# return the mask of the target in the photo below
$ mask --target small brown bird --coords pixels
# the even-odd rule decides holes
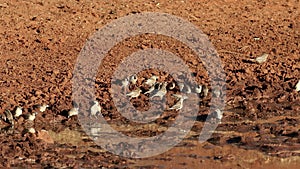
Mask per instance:
[[[198,95],[199,94],[202,92],[202,85],[197,85],[197,87],[195,87],[195,91]]]
[[[224,114],[220,111],[222,110],[217,109],[215,110],[216,114],[216,118],[220,120],[222,119],[223,115]]]
[[[191,93],[191,89],[189,85],[186,85],[186,93],[189,94]]]
[[[151,97],[151,98],[159,96],[157,97],[160,97],[161,100],[166,94],[167,92],[166,85],[167,87],[167,82],[164,82],[158,92]]]
[[[220,88],[214,88],[213,91],[214,96],[219,97],[220,97],[221,93],[222,92],[218,89]]]
[[[295,89],[298,93],[300,91],[300,79],[296,85]]]
[[[50,106],[46,104],[42,104],[44,105],[39,106],[39,111],[42,112],[46,111],[46,109]]]
[[[204,85],[203,86],[202,91],[203,89],[202,94],[203,92],[203,97],[206,97],[207,96],[209,91],[208,86]]]
[[[260,63],[260,64],[265,62],[267,60],[268,56],[268,54],[264,53],[266,54],[261,55],[261,56],[256,58],[256,60],[255,58],[256,62]]]
[[[177,94],[172,94],[172,96],[178,100],[183,98],[183,95]]]
[[[188,97],[184,95],[180,97],[178,94],[178,98],[180,98],[179,101],[175,102],[177,103],[175,104],[170,108],[168,109],[170,110],[174,110],[178,111],[178,110],[182,109],[183,105],[183,101],[188,98]]]
[[[156,82],[158,78],[158,77],[154,75],[154,76],[151,77],[144,83],[149,86],[153,86]]]
[[[38,112],[33,112],[35,113],[29,114],[27,115],[27,119],[30,121],[34,121],[36,117],[37,113]]]
[[[27,130],[29,132],[27,133],[35,134],[36,132],[36,130],[32,127]]]
[[[95,101],[92,103],[94,103],[92,107],[91,105],[90,112],[90,116],[93,116],[97,118],[97,114],[100,113],[101,113],[102,108],[100,106],[98,102],[99,101]]]
[[[155,85],[153,85],[148,91],[143,94],[145,94],[152,93],[155,89]]]
[[[131,97],[129,98],[134,98],[139,97],[140,94],[142,90],[139,88],[136,89],[127,94],[127,96]]]
[[[70,110],[68,113],[68,118],[70,118],[72,116],[78,115],[79,111],[78,113],[79,109],[78,107],[74,107],[71,109]]]
[[[129,82],[127,78],[125,78],[122,82],[122,86],[121,87],[125,90],[129,84]]]
[[[260,56],[254,59],[250,59],[251,62],[256,62],[260,64],[266,62],[267,59],[269,55],[265,53]]]
[[[178,83],[178,84],[180,91],[182,91],[184,87],[184,83],[180,83],[182,82]]]
[[[173,90],[175,87],[176,86],[174,82],[171,82],[171,85],[169,86],[169,90]]]
[[[15,111],[14,116],[16,118],[20,116],[21,114],[22,116],[22,107],[18,106]]]
[[[135,74],[131,76],[130,79],[130,83],[135,85],[137,81],[138,80],[136,75]]]
[[[12,113],[8,110],[6,108],[5,112],[5,116],[2,117],[4,121],[8,122],[9,123],[13,126],[14,126],[14,121]]]

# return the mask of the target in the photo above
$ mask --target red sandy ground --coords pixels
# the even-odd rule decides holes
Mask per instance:
[[[0,0],[0,77],[0,114],[3,114],[5,109],[13,110],[18,105],[24,107],[24,114],[28,114],[32,105],[46,103],[52,106],[46,112],[38,114],[33,125],[22,118],[16,119],[14,131],[8,133],[4,128],[9,125],[1,120],[0,125],[1,129],[0,165],[8,167],[39,167],[60,168],[71,167],[146,168],[300,168],[300,130],[299,107],[300,95],[294,89],[300,77],[300,4],[299,0],[281,1],[262,0],[252,1],[225,0],[221,1],[166,1],[84,1],[76,0],[54,1],[49,0],[9,1]],[[67,119],[62,112],[71,109],[71,86],[72,72],[78,55],[87,39],[103,26],[115,19],[131,14],[145,11],[167,13],[178,16],[194,24],[207,35],[220,55],[227,77],[227,110],[217,130],[209,140],[202,144],[196,142],[203,123],[200,119],[196,122],[190,136],[179,145],[164,154],[146,159],[126,159],[107,152],[96,145],[81,132],[74,132],[81,129],[76,117]],[[180,44],[167,38],[148,36],[141,36],[127,41],[114,48],[107,57],[117,57],[118,53],[129,54],[134,51],[152,46],[159,48],[168,48],[180,56],[192,59],[187,49],[179,48]],[[107,100],[107,81],[101,81],[97,92],[98,100]],[[246,62],[264,53],[269,53],[268,61],[262,64]],[[104,115],[112,125],[118,124],[118,114],[111,115],[109,110],[104,110]],[[33,126],[39,134],[31,134],[22,132],[29,126]],[[132,135],[143,135],[143,133],[158,133],[149,129],[146,131],[137,131]],[[108,109],[112,103],[101,103],[104,109]],[[172,123],[171,117],[161,123]],[[199,75],[198,68],[194,66],[193,71]],[[203,80],[206,84],[208,79]]]

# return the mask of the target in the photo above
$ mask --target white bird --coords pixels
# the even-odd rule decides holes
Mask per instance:
[[[97,118],[96,114],[97,115],[99,113],[101,113],[101,107],[98,102],[99,101],[94,101],[94,105],[90,108],[90,114],[91,116],[95,116]]]
[[[195,92],[199,94],[202,92],[202,85],[197,85],[197,87],[195,87]]]
[[[300,81],[299,79],[298,83],[297,83],[295,88],[298,93],[300,90]]]
[[[166,95],[167,91],[166,86],[167,86],[167,82],[164,82],[158,92],[151,97],[151,98],[159,96],[157,97],[160,97],[160,99],[164,98],[162,97]]]
[[[221,111],[222,110],[217,109],[215,110],[216,114],[216,118],[220,120],[222,119],[223,115]]]
[[[36,119],[37,112],[35,112],[33,113],[28,115],[27,118],[29,121],[34,121],[35,117]]]
[[[136,84],[137,80],[137,76],[135,74],[131,76],[130,79],[130,83],[132,84]]]
[[[142,90],[139,88],[136,89],[127,94],[127,96],[129,96],[131,98],[135,98],[139,96]]]
[[[35,134],[36,132],[36,130],[35,129],[31,127],[31,128],[28,129],[28,133]]]
[[[179,99],[179,101],[175,103],[177,104],[175,104],[170,108],[168,109],[170,110],[174,110],[178,111],[178,110],[182,109],[183,105],[183,101],[188,98],[188,97],[184,95]]]
[[[21,114],[22,116],[22,107],[20,107],[18,106],[15,111],[14,116],[16,118],[20,116]]]
[[[155,89],[155,85],[153,85],[148,91],[143,94],[145,94],[152,93]]]
[[[149,86],[153,86],[156,82],[158,78],[158,77],[154,75],[155,76],[153,76],[148,79],[146,79],[148,80],[144,83]]]
[[[255,61],[259,63],[259,64],[263,63],[267,60],[268,56],[268,54],[264,53],[264,54],[256,58]],[[255,60],[250,60],[253,61]]]
[[[173,90],[175,87],[176,86],[174,82],[171,82],[171,87],[170,85],[169,90]]]
[[[39,111],[42,112],[46,111],[46,109],[50,106],[46,104],[44,104],[39,107]]]
[[[79,111],[78,113],[79,108],[78,107],[74,107],[71,109],[70,110],[68,113],[68,118],[70,118],[72,116],[78,115]]]

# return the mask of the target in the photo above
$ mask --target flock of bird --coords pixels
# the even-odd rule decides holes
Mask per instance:
[[[6,109],[4,113],[5,114],[1,114],[0,117],[2,120],[10,124],[9,128],[7,129],[14,129],[14,120],[18,119],[19,117],[23,116],[27,121],[32,122],[34,121],[38,112],[42,112],[46,111],[46,109],[50,106],[46,104],[42,104],[44,105],[38,105],[34,106],[34,110],[37,110],[32,113],[27,114],[23,114],[23,108],[19,106],[16,107],[13,113],[10,110]],[[35,133],[35,129],[31,127],[27,129],[27,132],[34,133]]]
[[[182,94],[172,94],[172,96],[176,99],[176,103],[166,110],[174,110],[178,111],[183,108],[183,104],[184,100],[188,99],[187,94],[191,93],[192,91],[196,93],[200,96],[205,98],[208,94],[209,90],[208,86],[204,85],[189,86],[189,85],[180,82],[178,83],[177,84],[179,89]],[[142,94],[149,94],[150,98],[158,97],[161,99],[167,94],[167,90],[173,90],[176,86],[175,82],[171,82],[169,85],[167,82],[158,82],[158,77],[154,75],[153,75],[143,83],[143,85],[148,86],[149,89]],[[137,75],[133,75],[124,79],[122,82],[122,87],[126,93],[127,89],[128,89],[130,84],[136,85],[137,81]],[[141,88],[138,87],[125,95],[131,98],[135,98],[139,97],[142,92]],[[218,120],[222,120],[223,115],[222,111],[218,109],[216,109],[214,113],[214,115]],[[221,93],[222,92],[218,89],[214,89],[213,88],[212,93],[215,97],[220,97]],[[155,91],[156,88],[156,93]]]
[[[166,82],[158,82],[158,77],[154,75],[147,79],[144,83],[147,87],[148,85],[148,90],[142,94],[150,94],[154,93],[150,98],[158,97],[161,99],[167,94],[167,90],[173,90],[175,88],[176,84],[173,82],[169,84]],[[122,84],[121,87],[129,98],[131,99],[136,98],[140,96],[142,92],[142,88],[138,87],[131,91],[127,93],[128,90],[130,85],[136,85],[138,79],[136,75],[132,75],[122,80]],[[168,109],[169,110],[175,110],[177,111],[183,108],[183,101],[188,98],[187,97],[186,95],[172,94],[172,95],[177,101],[173,106]],[[90,117],[94,117],[97,118],[98,113],[101,113],[102,109],[98,101],[93,101],[93,105],[91,106],[89,111],[90,115]],[[205,85],[199,85],[195,87],[194,88],[195,92],[202,95],[204,97],[208,96],[207,95],[209,90],[207,86]],[[185,87],[185,93],[190,94],[192,91],[191,87],[182,83],[178,83],[178,85],[181,92]],[[68,118],[72,116],[78,115],[79,111],[79,108],[73,104],[73,108],[68,112]],[[167,88],[169,85],[168,89]]]
[[[167,94],[167,90],[173,90],[176,85],[174,82],[169,83],[165,82],[158,82],[158,77],[154,75],[146,80],[143,84],[147,86],[149,89],[142,94],[148,94],[152,96],[150,98],[158,97],[161,99]],[[22,107],[17,106],[12,114],[10,110],[5,110],[4,114],[0,115],[0,118],[7,122],[10,124],[12,129],[14,126],[14,120],[22,116],[29,121],[34,121],[36,116],[40,112],[44,112],[50,106],[46,104],[41,105],[37,105],[34,110],[38,109],[32,113],[27,114],[23,115]],[[130,99],[136,98],[140,96],[143,90],[139,87],[137,87],[133,90],[127,93],[130,85],[135,85],[138,79],[136,75],[133,75],[129,77],[122,80],[122,88]],[[181,94],[171,94],[176,99],[176,103],[171,107],[167,110],[174,110],[178,111],[178,110],[182,109],[184,100],[188,99],[187,95]],[[90,117],[95,117],[95,119],[100,112],[101,114],[102,109],[98,101],[95,100],[90,108]],[[194,92],[198,94],[202,95],[202,97],[207,97],[209,90],[206,85],[198,85],[193,88]],[[189,86],[182,83],[177,83],[177,84],[181,92],[184,88],[185,93],[188,94],[192,92],[192,88]],[[79,106],[73,106],[68,112],[68,118],[78,115],[79,111]],[[217,119],[222,119],[222,111],[218,109],[215,111]],[[212,93],[219,98],[220,94],[220,90],[213,90]],[[300,91],[300,79],[295,87],[296,92]],[[28,132],[35,133],[35,129],[29,127]]]
[[[167,94],[167,90],[173,90],[175,88],[176,84],[173,81],[169,84],[166,82],[158,82],[158,77],[154,75],[147,79],[144,83],[145,85],[149,87],[149,89],[145,92],[142,94],[150,94],[154,93],[150,98],[158,97],[161,99]],[[122,80],[122,84],[121,87],[130,99],[139,97],[142,93],[142,89],[139,87],[127,93],[128,88],[129,90],[129,85],[136,85],[138,79],[136,75],[132,75]],[[172,106],[167,110],[175,110],[177,111],[183,108],[183,101],[188,98],[186,95],[174,94],[171,95],[178,101]],[[208,95],[209,89],[206,85],[198,85],[193,88],[195,93],[196,93],[202,96],[202,97],[206,97]],[[93,101],[93,105],[90,108],[90,116],[94,116],[96,119],[99,112],[100,114],[102,109],[98,101]],[[192,92],[192,88],[188,85],[183,85],[185,84],[180,82],[177,84],[181,92],[185,89],[185,93],[188,94]],[[78,115],[79,111],[79,108],[75,106],[68,113],[68,118],[72,116]],[[220,90],[214,89],[213,91],[212,89],[212,94],[218,98],[221,94]],[[222,114],[221,110],[217,109],[215,111],[217,119],[221,119],[222,118]],[[300,79],[296,85],[295,89],[297,92],[300,91]],[[262,57],[264,61],[266,59],[268,55],[264,55],[260,57]],[[41,107],[43,111],[46,108],[45,105]],[[167,88],[169,85],[168,89]]]
[[[167,90],[173,90],[177,85],[173,82],[169,83],[165,82],[158,82],[158,77],[154,75],[147,79],[144,83],[149,89],[142,94],[149,94],[150,98],[158,97],[161,99],[167,94]],[[34,110],[38,109],[32,113],[27,114],[23,116],[23,111],[21,106],[16,107],[13,113],[9,110],[5,110],[4,114],[0,116],[3,120],[11,124],[11,128],[14,128],[14,121],[22,115],[26,120],[30,121],[34,121],[36,116],[40,112],[44,112],[50,106],[46,104],[42,104],[44,105],[39,105],[35,106]],[[143,90],[139,87],[137,87],[133,90],[127,93],[130,85],[136,85],[138,79],[136,75],[133,75],[129,77],[122,80],[122,84],[121,88],[125,91],[127,97],[131,99],[139,97]],[[206,85],[198,85],[192,88],[188,85],[184,85],[183,83],[177,83],[180,90],[187,94],[191,93],[193,88],[195,93],[202,95],[202,97],[207,97],[209,90]],[[178,111],[182,109],[184,100],[188,99],[187,95],[181,94],[171,94],[176,99],[176,103],[167,110],[174,110]],[[89,112],[91,117],[97,118],[98,114],[101,113],[102,109],[98,101],[95,100],[91,106]],[[67,118],[78,115],[79,113],[79,107],[74,105],[68,112]],[[217,118],[221,119],[221,111],[217,110]],[[35,133],[34,128],[29,128],[26,132]],[[212,92],[217,96],[220,95],[220,91],[216,90]]]
[[[175,82],[171,82],[169,85],[167,82],[158,82],[158,77],[154,75],[153,75],[143,83],[144,85],[148,87],[148,90],[143,93],[151,95],[151,99],[155,97],[159,97],[161,99],[167,94],[167,90],[173,90],[176,86]],[[181,109],[183,105],[183,101],[188,98],[187,97],[186,95],[172,94],[172,95],[177,101],[173,106],[168,109],[171,110],[177,110],[177,111]],[[126,93],[127,90],[129,85],[131,84],[135,85],[137,81],[137,75],[133,75],[128,78],[125,78],[122,82],[122,87]],[[208,92],[208,87],[205,85],[198,85],[193,88],[196,94],[201,94],[205,97],[207,96]],[[142,92],[141,88],[139,87],[126,94],[130,99],[139,97]],[[188,85],[184,85],[184,83],[178,83],[179,90],[182,91],[184,90],[186,94],[188,94],[192,92],[192,88]]]

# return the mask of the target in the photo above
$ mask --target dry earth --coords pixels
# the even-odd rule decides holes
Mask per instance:
[[[6,109],[12,111],[18,106],[23,106],[23,116],[14,119],[14,128],[4,120],[0,121],[1,132],[0,165],[4,167],[38,168],[149,168],[299,168],[300,164],[300,93],[295,91],[295,86],[300,78],[300,0],[279,1],[259,0],[186,1],[164,0],[128,1],[36,0],[20,1],[14,0],[8,1],[0,0],[0,72],[0,115],[4,118]],[[76,60],[87,39],[103,26],[117,18],[146,11],[151,12],[163,12],[178,16],[194,24],[207,35],[219,54],[226,74],[226,108],[222,122],[209,140],[201,145],[197,140],[207,114],[211,94],[204,100],[193,128],[187,137],[176,147],[160,155],[145,159],[128,159],[110,153],[98,146],[83,132],[76,116],[67,118],[65,113],[72,107],[72,83],[73,71]],[[209,78],[201,62],[197,60],[189,48],[175,40],[167,37],[151,35],[143,35],[125,40],[113,48],[106,56],[107,67],[100,67],[95,86],[97,90],[96,95],[103,109],[103,115],[114,128],[133,136],[152,136],[164,131],[172,122],[176,116],[176,111],[171,111],[151,125],[140,127],[133,125],[118,114],[109,98],[110,81],[108,75],[112,73],[114,65],[120,62],[125,57],[138,50],[150,48],[166,49],[183,58],[196,76],[198,83],[209,84]],[[49,104],[50,108],[38,114],[33,123],[24,117],[33,111],[32,106],[44,103]],[[248,61],[265,53],[269,54],[267,61],[261,64]],[[144,107],[148,97],[144,96],[134,100],[139,107]],[[36,134],[27,133],[26,128],[35,127]],[[140,72],[139,77],[150,77],[149,72]],[[159,77],[166,77],[165,73],[153,70]],[[163,125],[163,130],[158,129]]]

